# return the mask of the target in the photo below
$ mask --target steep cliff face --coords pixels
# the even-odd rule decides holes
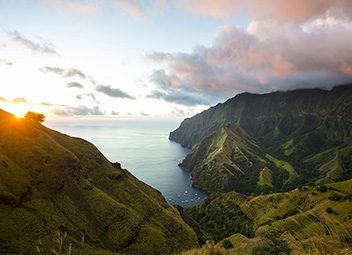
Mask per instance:
[[[193,179],[195,185],[211,192],[218,191],[226,191],[234,189],[241,192],[259,192],[273,190],[284,190],[292,188],[301,183],[313,181],[326,183],[347,178],[352,175],[350,167],[351,157],[352,125],[352,85],[337,86],[330,91],[315,89],[284,92],[277,92],[260,95],[244,93],[183,121],[178,129],[170,133],[170,138],[186,147],[193,148],[193,152],[183,161],[182,166],[192,171]]]
[[[169,205],[158,191],[141,182],[117,164],[112,164],[90,143],[81,139],[71,137],[49,129],[37,123],[20,119],[0,110],[0,253],[34,252],[40,238],[42,247],[56,247],[54,236],[57,230],[68,235],[66,243],[72,243],[73,249],[85,254],[172,254],[196,245],[197,241],[196,234],[182,219],[177,209]]]

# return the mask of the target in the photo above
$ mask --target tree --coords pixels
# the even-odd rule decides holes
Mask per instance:
[[[40,113],[34,112],[33,112],[30,111],[25,114],[24,118],[28,120],[33,121],[40,123],[44,122],[45,120],[45,115]]]

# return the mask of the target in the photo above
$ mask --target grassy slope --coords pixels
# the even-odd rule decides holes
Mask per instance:
[[[233,252],[240,254],[249,254],[256,250],[267,252],[262,254],[276,254],[280,251],[299,249],[303,251],[308,248],[320,250],[321,254],[326,254],[328,250],[352,248],[352,180],[326,185],[327,189],[319,187],[304,186],[289,192],[263,195],[252,197],[246,197],[233,192],[221,194],[206,205],[196,207],[188,210],[189,214],[199,223],[201,228],[206,234],[214,239],[219,240],[216,229],[223,229],[223,233],[229,230],[229,221],[237,222],[237,234],[230,235],[226,239],[230,240],[235,248]],[[237,221],[240,217],[234,218],[228,213],[235,210],[242,219],[246,219],[248,229],[241,228],[243,221]],[[215,221],[217,210],[223,211],[221,215],[223,221]],[[211,219],[215,224],[213,229],[209,229],[207,222],[203,219]]]
[[[298,175],[296,171],[293,166],[289,163],[283,160],[280,160],[268,154],[266,154],[266,158],[273,162],[277,168],[285,170],[288,174],[288,178],[285,182],[285,184],[291,183],[294,182],[295,178],[297,178]]]
[[[264,167],[260,172],[259,179],[257,183],[257,186],[265,188],[265,187],[269,187],[271,190],[273,187],[273,181],[272,172],[268,167]]]
[[[206,138],[202,142],[182,163],[183,168],[192,170],[194,185],[210,192],[223,191],[227,191],[231,190],[236,186],[239,190],[248,192],[247,188],[256,184],[257,180],[254,178],[246,178],[246,176],[255,176],[259,175],[258,169],[264,168],[266,163],[265,154],[261,153],[257,145],[240,130],[235,130],[231,127],[226,127]],[[249,181],[251,185],[247,185]],[[242,181],[244,177],[246,180]]]
[[[77,249],[83,245],[83,254],[95,253],[98,249],[102,254],[120,253],[141,254],[167,254],[196,246],[197,238],[194,232],[181,218],[178,211],[173,207],[167,204],[159,192],[139,181],[127,171],[113,165],[90,143],[78,138],[73,138],[28,121],[16,119],[0,109],[0,252],[24,252],[33,251],[39,238],[43,241],[43,245],[52,246],[54,233],[59,230],[68,233],[68,241],[73,243],[73,248]],[[84,244],[80,244],[81,234],[84,234],[85,240]]]
[[[171,133],[169,138],[193,149],[193,153],[185,159],[182,165],[192,171],[194,185],[210,192],[221,192],[233,190],[247,194],[254,193],[258,194],[270,191],[287,191],[300,185],[313,182],[318,183],[328,183],[352,178],[351,168],[352,164],[352,120],[351,116],[352,106],[352,84],[344,86],[337,87],[330,91],[320,90],[301,90],[286,92],[277,92],[260,95],[244,93],[183,121],[178,129]],[[267,168],[271,170],[272,181],[270,186],[268,171],[262,171]],[[263,180],[268,181],[264,186]]]

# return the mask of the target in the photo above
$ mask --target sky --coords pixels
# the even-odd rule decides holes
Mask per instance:
[[[352,0],[217,0],[37,0],[0,0],[0,107],[19,116],[30,110],[43,113],[50,119],[75,118],[182,118],[191,116],[209,107],[243,92],[264,93],[280,90],[284,91],[300,88],[329,88],[352,81]]]

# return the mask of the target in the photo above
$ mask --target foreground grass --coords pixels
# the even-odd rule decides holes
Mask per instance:
[[[271,254],[324,254],[351,254],[352,240],[352,179],[323,186],[303,186],[288,192],[269,194],[251,197],[232,192],[220,194],[203,205],[185,210],[199,225],[205,239],[218,241],[219,246],[225,239],[230,241],[233,247],[230,254],[258,254],[262,255]]]

